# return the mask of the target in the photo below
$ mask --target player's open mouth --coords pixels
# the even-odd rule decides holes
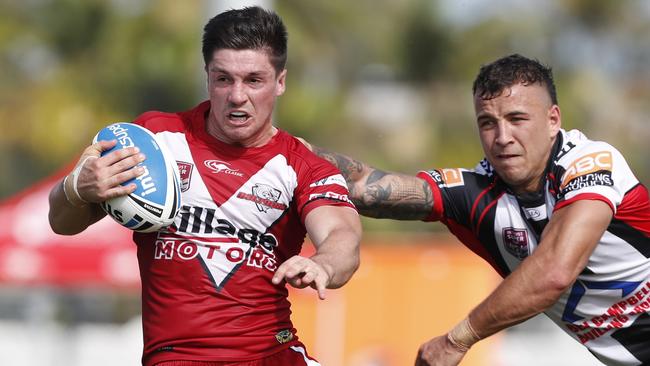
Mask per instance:
[[[249,118],[251,116],[247,113],[242,111],[233,111],[235,112],[230,112],[228,115],[228,119],[232,122],[238,124],[242,124],[246,122]]]

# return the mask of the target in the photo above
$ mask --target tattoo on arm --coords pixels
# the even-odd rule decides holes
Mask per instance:
[[[403,220],[413,220],[424,219],[430,214],[433,207],[433,195],[429,183],[417,177],[385,172],[374,168],[346,156],[328,151],[319,147],[313,147],[314,153],[330,162],[338,168],[346,180],[350,193],[350,197],[361,214],[372,217],[381,218],[389,218]]]

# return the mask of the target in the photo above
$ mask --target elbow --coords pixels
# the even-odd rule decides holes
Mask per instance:
[[[63,220],[59,215],[54,215],[50,209],[48,217],[50,227],[55,234],[62,235],[71,236],[79,233],[84,230],[70,224],[70,221]]]
[[[49,223],[50,227],[55,234],[62,235],[72,235],[76,234],[74,233],[69,230],[58,220],[50,213],[50,215],[48,215]]]
[[[572,270],[562,269],[557,268],[550,271],[544,278],[544,283],[543,288],[546,295],[545,297],[548,303],[544,305],[550,306],[556,302],[559,298],[568,288],[572,286],[575,281],[577,276],[573,272]]]

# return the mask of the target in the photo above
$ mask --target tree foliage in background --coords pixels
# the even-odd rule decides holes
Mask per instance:
[[[310,2],[279,0],[273,4],[289,28],[288,87],[276,110],[278,126],[320,145],[340,151],[386,169],[410,173],[434,167],[459,166],[471,168],[482,155],[476,136],[470,86],[480,65],[515,51],[541,60],[554,67],[565,128],[581,128],[594,138],[606,139],[622,151],[645,184],[650,176],[646,142],[650,137],[647,122],[650,110],[650,48],[645,37],[650,31],[650,8],[642,1],[615,2],[604,0],[536,1],[504,9],[486,1],[465,2],[416,0],[400,1]],[[33,0],[0,4],[0,118],[4,130],[0,137],[0,197],[7,197],[75,159],[99,128],[111,122],[131,120],[146,110],[176,111],[191,108],[206,96],[200,49],[201,28],[208,16],[206,3],[172,1]],[[370,219],[365,226],[372,230],[410,229],[430,230],[436,226]]]

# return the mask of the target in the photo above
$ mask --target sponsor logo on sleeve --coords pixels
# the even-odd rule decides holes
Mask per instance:
[[[599,151],[581,157],[575,160],[567,169],[562,178],[562,182],[560,186],[561,191],[565,193],[587,187],[598,186],[613,186],[613,181],[611,176],[612,172],[612,156],[610,151]]]
[[[191,181],[191,177],[193,169],[193,164],[187,162],[177,161],[177,165],[179,170],[181,181],[181,192],[185,192],[189,189]]]
[[[445,187],[450,188],[464,185],[464,180],[462,170],[457,168],[452,169],[441,169],[441,171]]]
[[[426,171],[426,172],[436,184],[440,185],[444,184],[444,182],[441,174],[436,170],[429,170],[431,171]]]
[[[311,188],[334,184],[337,185],[341,186],[347,189],[348,188],[345,180],[341,174],[337,174],[335,175],[329,176],[319,180],[309,185]]]
[[[352,203],[349,199],[347,194],[341,194],[333,192],[325,192],[321,193],[315,193],[310,195],[309,197],[309,201],[317,199],[331,199],[346,202],[352,204]]]
[[[503,228],[503,240],[506,251],[515,257],[521,260],[525,259],[529,254],[529,246],[527,233],[526,229],[519,229],[511,227]]]

